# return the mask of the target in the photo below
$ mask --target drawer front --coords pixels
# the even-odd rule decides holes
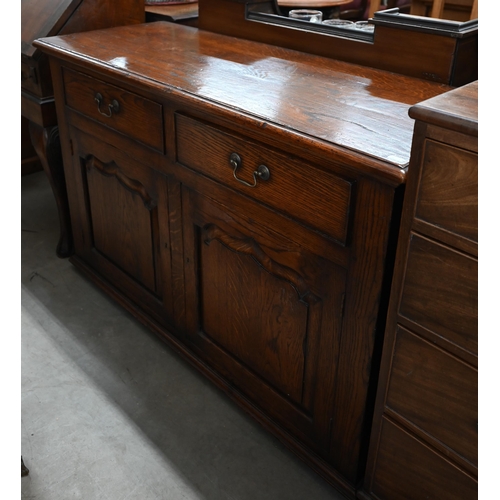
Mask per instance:
[[[441,500],[472,500],[478,498],[477,481],[456,466],[393,423],[383,417],[380,441],[371,488],[371,492],[378,498],[385,500],[420,500],[424,499]]]
[[[427,140],[425,144],[422,174],[417,201],[416,212],[416,217],[427,222],[466,238],[478,242],[478,155],[474,153],[430,140]]]
[[[399,313],[407,318],[477,356],[478,303],[478,263],[475,259],[412,233]]]
[[[182,115],[176,115],[177,160],[182,164],[197,171],[272,207],[297,221],[326,235],[345,245],[348,237],[348,224],[352,193],[352,183],[334,175],[321,171],[300,160],[243,137],[231,134]],[[261,165],[265,165],[269,170],[269,177],[266,181],[256,176],[256,184],[253,188],[238,181],[235,176],[249,184],[255,183],[252,174]],[[235,172],[230,160],[231,153],[236,153],[241,161]],[[314,176],[310,173],[314,168]]]
[[[391,374],[386,401],[386,406],[401,415],[419,428],[459,454],[477,468],[477,447],[478,403],[477,399],[478,381],[477,371],[449,354],[399,326],[397,333],[392,362]]]
[[[158,103],[104,82],[64,68],[64,81],[66,105],[82,114],[161,152],[164,153],[162,106]]]

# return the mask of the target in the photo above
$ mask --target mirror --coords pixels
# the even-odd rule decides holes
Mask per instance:
[[[354,39],[369,41],[373,41],[375,29],[381,19],[384,24],[391,21],[405,26],[426,27],[433,29],[448,29],[460,31],[465,28],[470,28],[471,21],[477,24],[477,0],[272,0],[268,2],[248,5],[247,19],[260,20],[264,22],[282,26]],[[291,16],[297,9],[307,9],[317,11],[322,18],[320,22],[312,22]]]
[[[462,22],[478,18],[478,0],[276,0],[277,12],[281,11],[281,15],[288,16],[289,9],[320,9],[324,15],[324,19],[337,18],[354,21],[367,20],[374,17],[375,12],[396,8],[403,14]]]
[[[284,0],[199,0],[200,7],[199,28],[230,36],[254,41],[336,60],[340,63],[350,63],[454,86],[460,86],[478,79],[478,19],[460,21],[411,15],[400,11],[399,7],[385,9],[377,12],[369,19],[354,17],[352,21],[369,20],[372,25],[372,31],[296,19],[285,15],[278,3]],[[346,3],[342,0],[314,0],[338,3]],[[342,19],[344,15],[341,9],[337,18]],[[464,2],[473,0],[450,0]],[[420,0],[430,2],[434,0]]]

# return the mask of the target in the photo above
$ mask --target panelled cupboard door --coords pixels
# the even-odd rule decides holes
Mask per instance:
[[[80,230],[75,232],[75,253],[78,259],[97,271],[118,289],[123,290],[128,297],[137,302],[159,321],[168,324],[171,316],[171,296],[168,275],[170,267],[169,260],[168,202],[167,197],[168,186],[166,177],[138,162],[123,151],[77,129],[70,128],[73,156],[73,161],[70,175],[81,188],[77,192],[78,199],[71,201],[73,222]]]
[[[321,455],[326,456],[329,441],[331,408],[333,394],[326,391],[327,384],[320,377],[334,377],[340,341],[341,315],[346,276],[344,269],[272,230],[256,216],[255,203],[238,195],[238,213],[184,186],[182,190],[186,288],[186,336],[193,349],[250,400],[295,435],[304,440]],[[247,205],[241,210],[242,203]]]

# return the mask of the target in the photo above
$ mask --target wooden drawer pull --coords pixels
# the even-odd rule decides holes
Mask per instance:
[[[233,175],[236,180],[246,186],[251,188],[256,187],[257,183],[257,177],[264,181],[268,180],[270,176],[270,172],[267,166],[261,164],[253,174],[254,183],[251,184],[237,177],[236,173],[237,169],[241,166],[242,161],[240,157],[237,153],[231,153],[229,160],[230,163],[233,168]]]
[[[97,102],[98,106],[98,110],[100,114],[107,117],[112,117],[113,113],[117,114],[120,110],[120,106],[117,100],[113,99],[111,103],[108,105],[109,113],[109,114],[101,111],[100,107],[103,100],[103,96],[99,93],[98,92],[95,96],[95,101]]]

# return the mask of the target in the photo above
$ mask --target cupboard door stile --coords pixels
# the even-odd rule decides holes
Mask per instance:
[[[363,449],[370,424],[369,416],[372,410],[376,379],[372,372],[377,366],[385,319],[390,282],[390,275],[395,251],[394,230],[399,224],[399,195],[390,187],[362,177],[357,183],[357,202],[355,206],[355,221],[353,230],[349,268],[346,290],[339,361],[336,380],[334,404],[331,408],[332,416],[331,459],[337,469],[354,481],[359,480],[363,467]]]
[[[179,333],[186,330],[185,292],[184,265],[183,229],[182,224],[182,185],[174,179],[169,178],[168,185],[163,184],[163,188],[167,189],[166,195],[168,199],[168,231],[169,246],[168,251],[162,252],[166,261],[164,269],[168,269],[169,273],[164,274],[170,293],[169,303],[173,317],[173,324]],[[167,238],[167,235],[164,230],[167,225],[166,223],[161,229],[161,236]],[[163,246],[166,250],[167,243]]]

